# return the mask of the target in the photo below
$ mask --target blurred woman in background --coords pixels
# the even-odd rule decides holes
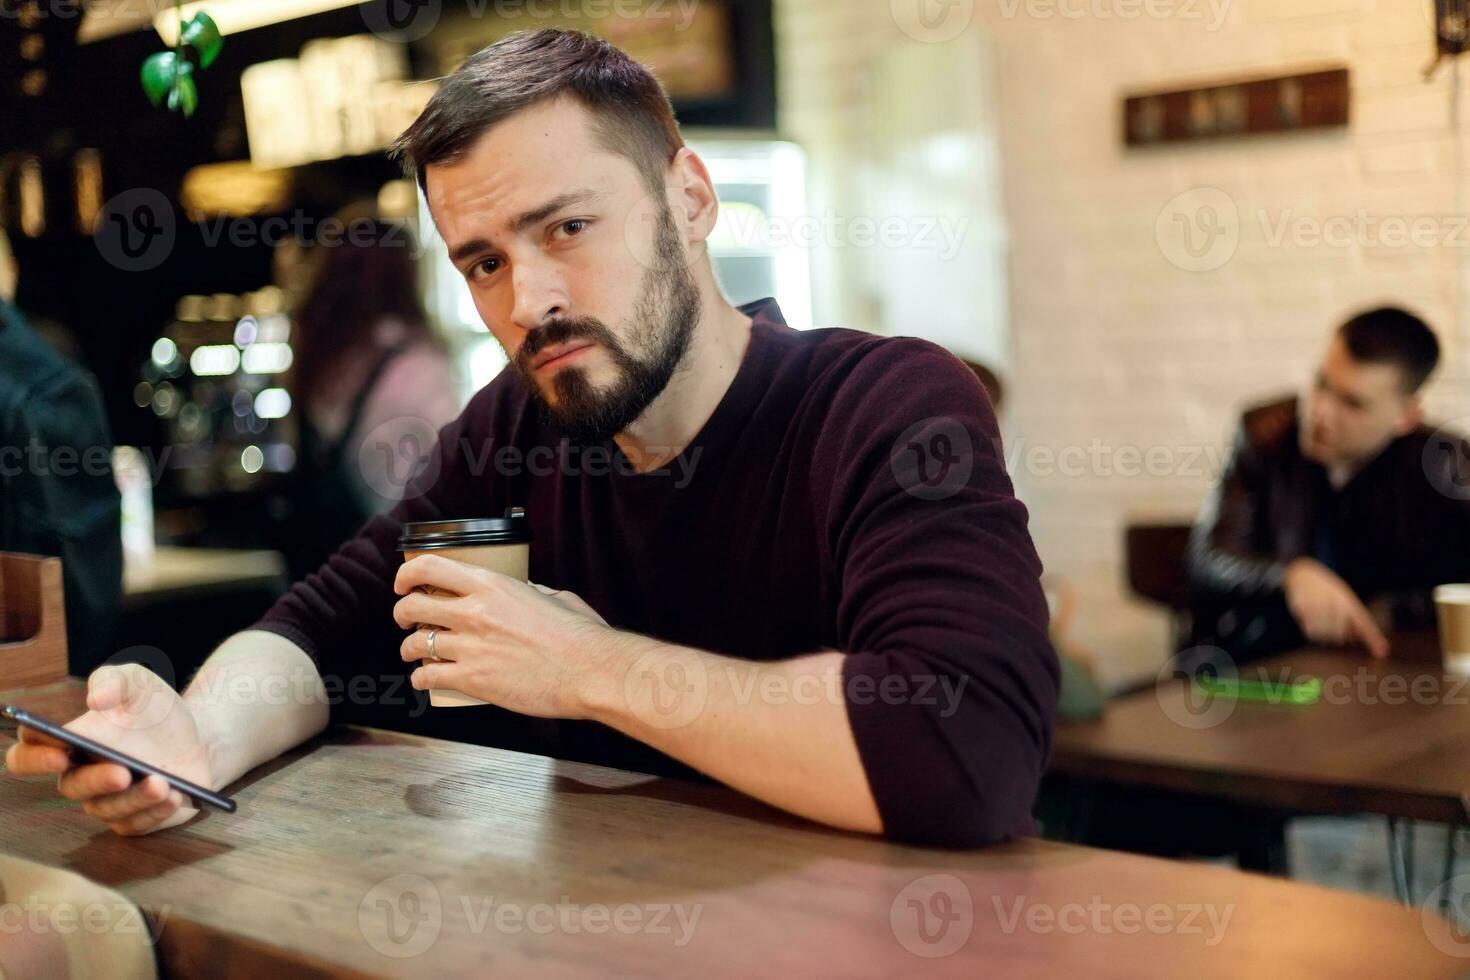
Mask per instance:
[[[337,216],[343,233],[333,241],[315,244],[306,257],[313,274],[294,314],[293,396],[301,426],[300,451],[291,490],[289,533],[283,545],[293,579],[315,570],[370,517],[397,504],[440,427],[457,417],[463,407],[446,347],[431,327],[421,298],[415,241],[407,226],[359,210]]]

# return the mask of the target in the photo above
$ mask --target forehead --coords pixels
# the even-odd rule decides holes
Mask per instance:
[[[1333,338],[1323,365],[1323,372],[1329,382],[1336,388],[1364,399],[1372,399],[1401,394],[1401,371],[1398,366],[1388,363],[1370,363],[1355,360],[1342,339],[1339,335]]]
[[[489,128],[459,160],[426,167],[426,197],[442,237],[452,246],[457,239],[503,232],[514,217],[564,192],[576,189],[611,190],[622,184],[636,182],[637,174],[630,160],[605,148],[597,138],[594,118],[586,108],[567,96],[524,109]]]

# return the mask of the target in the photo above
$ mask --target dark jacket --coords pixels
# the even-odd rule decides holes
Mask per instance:
[[[84,676],[108,657],[122,590],[122,561],[119,494],[114,482],[111,463],[112,442],[96,386],[91,377],[51,348],[25,324],[16,310],[0,300],[0,550],[55,556],[63,559],[64,595],[71,674]]]
[[[1299,557],[1316,557],[1343,578],[1366,603],[1387,596],[1421,612],[1429,607],[1427,595],[1436,584],[1470,579],[1470,446],[1445,439],[1426,426],[1395,440],[1339,490],[1332,489],[1324,466],[1304,456],[1300,448],[1297,400],[1289,398],[1245,412],[1228,464],[1195,525],[1189,549],[1189,567],[1196,598],[1196,638],[1261,654],[1301,641],[1285,607],[1282,584],[1286,564]]]

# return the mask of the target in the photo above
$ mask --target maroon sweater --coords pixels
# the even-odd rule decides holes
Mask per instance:
[[[793,331],[772,300],[746,306],[755,323],[739,372],[707,424],[681,457],[659,472],[634,475],[612,441],[600,447],[574,447],[545,418],[509,370],[477,394],[461,417],[443,429],[430,465],[390,515],[375,517],[317,572],[296,585],[257,626],[293,640],[315,660],[333,699],[333,718],[655,773],[693,775],[671,758],[598,723],[536,720],[493,707],[427,710],[404,680],[413,667],[398,659],[401,631],[391,618],[401,522],[500,515],[509,506],[524,506],[532,529],[531,580],[580,595],[614,627],[740,658],[768,662],[829,648],[846,652],[843,695],[862,761],[888,834],[899,840],[969,847],[1031,831],[1029,812],[1049,749],[1058,685],[1058,663],[1047,638],[1047,611],[1025,513],[1004,470],[997,425],[981,385],[958,360],[932,343],[840,330]]]

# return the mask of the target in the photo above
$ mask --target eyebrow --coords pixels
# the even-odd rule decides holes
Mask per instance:
[[[590,203],[602,196],[593,190],[578,190],[562,194],[533,209],[521,213],[508,224],[512,234],[519,234],[529,227],[540,223],[559,211],[574,205]],[[493,247],[487,238],[474,238],[459,245],[450,251],[449,258],[454,264]]]

